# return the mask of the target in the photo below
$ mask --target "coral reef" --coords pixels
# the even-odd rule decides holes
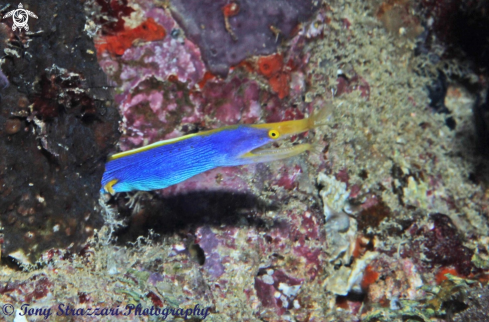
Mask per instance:
[[[421,7],[430,26],[429,30],[430,34],[437,37],[445,46],[445,56],[460,59],[466,62],[471,62],[477,71],[487,74],[488,60],[487,54],[488,46],[485,40],[489,34],[489,26],[488,28],[489,17],[487,11],[489,7],[489,2],[484,0],[467,3],[460,1],[429,0],[422,2]]]
[[[470,292],[467,296],[469,300],[467,304],[468,308],[455,316],[453,320],[454,322],[469,321],[477,322],[486,321],[489,317],[489,310],[487,307],[487,305],[489,298],[487,286],[485,287],[480,287],[476,288]]]
[[[103,225],[102,217],[93,210],[97,205],[99,179],[103,171],[104,158],[117,139],[118,113],[111,105],[111,95],[105,87],[105,77],[97,62],[92,42],[83,32],[85,19],[82,4],[58,5],[54,12],[49,3],[23,3],[41,17],[56,16],[53,20],[43,19],[30,23],[36,32],[6,35],[10,38],[3,39],[8,45],[3,60],[2,69],[11,85],[1,90],[2,102],[0,109],[0,187],[0,219],[3,230],[2,256],[11,256],[24,263],[35,263],[43,253],[52,248],[68,248],[77,253],[94,231]],[[70,28],[55,28],[63,25],[70,25]],[[4,19],[6,24],[12,21]]]
[[[475,268],[471,261],[473,255],[473,251],[463,246],[462,242],[456,228],[448,217],[441,214],[434,214],[430,216],[433,221],[433,228],[423,234],[426,241],[423,243],[424,253],[431,266],[437,265],[448,266],[453,265],[458,273],[464,276],[467,276],[474,271]]]
[[[487,156],[489,152],[489,92],[488,90],[484,101],[478,102],[473,106],[474,121],[475,127],[478,152],[483,156]]]
[[[303,1],[288,0],[279,2],[266,0],[262,1],[249,0],[231,3],[239,7],[239,11],[232,15],[226,14],[228,1],[188,1],[172,0],[170,8],[174,17],[185,31],[186,37],[199,46],[204,60],[209,71],[214,74],[224,76],[228,74],[230,67],[238,64],[246,58],[256,55],[268,55],[276,52],[280,41],[291,37],[300,22],[306,22],[313,14],[316,8],[314,2],[309,0]]]
[[[20,147],[0,178],[16,189],[7,189],[0,183],[0,207],[4,261],[0,270],[0,303],[56,310],[61,302],[76,310],[99,306],[108,310],[133,306],[180,309],[180,314],[167,315],[167,320],[182,320],[187,309],[202,308],[190,321],[412,321],[483,320],[488,315],[485,300],[489,277],[488,194],[484,149],[487,126],[486,78],[479,68],[445,53],[454,49],[430,36],[440,32],[440,11],[426,14],[429,5],[446,6],[451,1],[368,1],[346,0],[322,2],[285,1],[273,8],[270,1],[227,1],[201,2],[133,0],[115,1],[95,0],[83,2],[86,20],[77,19],[77,32],[84,35],[72,61],[62,64],[69,51],[59,39],[53,49],[44,48],[55,32],[43,25],[44,35],[12,34],[7,25],[0,24],[1,48],[8,56],[1,67],[7,79],[0,78],[2,101],[0,121],[5,152]],[[158,141],[226,125],[284,121],[303,118],[320,109],[324,124],[306,135],[291,136],[282,144],[292,145],[310,140],[316,150],[281,162],[215,169],[160,191],[99,197],[101,164],[107,152],[123,151]],[[41,238],[22,247],[32,262],[41,257],[37,266],[21,266],[22,254],[16,254],[11,240],[25,240]],[[39,55],[24,54],[15,44],[35,45],[50,58],[41,64]],[[100,74],[96,60],[108,79],[102,85],[89,78]],[[133,312],[126,319],[132,321],[158,319]],[[41,18],[48,15],[49,7],[30,6]],[[113,149],[116,125],[122,134],[118,145]],[[25,56],[38,61],[39,69],[32,70]],[[71,46],[74,30],[62,30]],[[69,238],[56,238],[69,228],[75,231]],[[106,88],[111,88],[116,104],[112,105]],[[69,317],[74,321],[89,320],[81,315]],[[82,11],[81,4],[63,10]],[[53,21],[70,16],[60,12]],[[26,78],[35,86],[27,92]],[[47,22],[40,19],[32,30]],[[117,109],[123,120],[117,125]]]

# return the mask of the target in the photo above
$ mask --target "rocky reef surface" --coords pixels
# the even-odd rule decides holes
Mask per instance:
[[[479,52],[462,36],[476,29],[488,33],[482,26],[489,18],[478,11],[487,1],[463,5],[455,1],[336,1],[272,0],[212,1],[88,0],[69,4],[53,1],[23,3],[39,19],[29,19],[30,31],[12,31],[12,19],[4,18],[0,24],[1,73],[0,78],[0,213],[1,237],[0,304],[8,306],[0,314],[9,321],[41,321],[46,310],[52,309],[51,321],[92,320],[156,321],[163,318],[148,309],[167,309],[166,321],[220,321],[486,321],[489,271],[488,200],[489,130],[486,51]],[[321,109],[325,110],[325,125],[286,140],[285,145],[312,142],[316,149],[284,161],[215,169],[159,191],[99,196],[104,161],[109,154],[225,125],[299,120]],[[34,314],[20,316],[22,304],[28,304]],[[127,305],[147,309],[122,315]],[[101,315],[88,316],[87,309],[99,307]],[[0,7],[3,16],[14,7]]]

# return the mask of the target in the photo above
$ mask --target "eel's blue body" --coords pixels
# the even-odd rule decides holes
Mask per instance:
[[[317,125],[313,116],[307,119],[265,124],[228,126],[223,128],[185,136],[178,138],[159,142],[137,149],[116,154],[109,157],[102,180],[102,193],[108,192],[112,194],[120,192],[127,192],[136,190],[147,191],[165,188],[183,181],[198,174],[217,167],[228,166],[233,166],[277,160],[296,155],[311,148],[310,144],[301,144],[286,148],[257,149],[285,135],[301,133]]]

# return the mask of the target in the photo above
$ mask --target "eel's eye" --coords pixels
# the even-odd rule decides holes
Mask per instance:
[[[269,137],[273,139],[277,139],[280,135],[278,131],[276,130],[270,130],[268,133]]]

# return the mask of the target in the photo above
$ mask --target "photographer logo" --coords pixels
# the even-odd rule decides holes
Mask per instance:
[[[12,29],[14,32],[18,27],[19,31],[21,31],[23,27],[27,32],[29,30],[28,21],[28,17],[30,16],[37,19],[38,17],[32,12],[23,8],[23,6],[20,2],[18,9],[13,10],[7,13],[3,18],[7,18],[11,16],[12,16],[13,20],[13,24]]]

